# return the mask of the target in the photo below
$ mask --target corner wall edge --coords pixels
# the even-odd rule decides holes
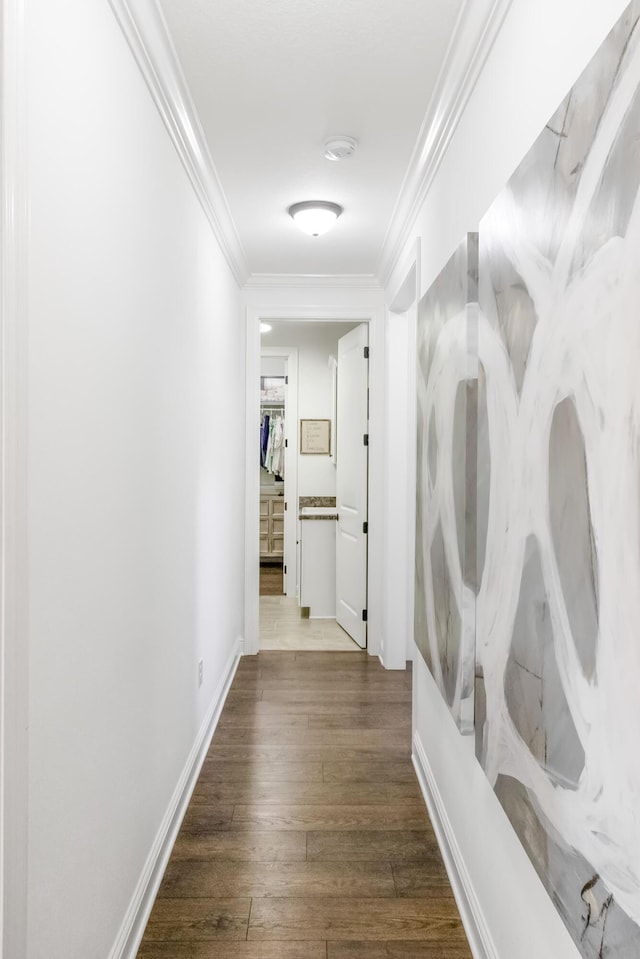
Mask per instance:
[[[122,31],[168,133],[237,284],[242,287],[249,275],[246,256],[239,237],[201,125],[165,21],[157,3],[137,4],[131,0],[107,0]]]
[[[473,9],[478,9],[478,0],[463,0],[450,44],[447,49],[439,75],[382,245],[378,263],[377,275],[382,286],[386,288],[391,278],[397,262],[410,238],[415,222],[465,110],[513,0],[491,0],[483,14],[473,14]]]

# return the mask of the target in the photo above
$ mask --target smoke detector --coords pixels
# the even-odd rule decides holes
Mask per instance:
[[[328,160],[337,161],[342,160],[352,155],[358,144],[356,139],[348,136],[333,136],[326,140],[324,144],[324,155]]]

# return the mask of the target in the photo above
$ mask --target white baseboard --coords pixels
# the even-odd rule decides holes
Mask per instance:
[[[489,930],[479,901],[472,882],[467,870],[445,807],[419,735],[414,732],[412,759],[429,813],[455,899],[474,959],[499,959],[499,954]]]
[[[191,797],[239,662],[244,642],[240,637],[236,640],[210,705],[178,782],[142,872],[119,933],[109,955],[109,959],[135,959],[152,908],[175,841]]]

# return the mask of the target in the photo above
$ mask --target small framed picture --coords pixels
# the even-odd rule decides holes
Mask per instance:
[[[300,419],[300,453],[314,455],[329,455],[331,451],[331,419]]]

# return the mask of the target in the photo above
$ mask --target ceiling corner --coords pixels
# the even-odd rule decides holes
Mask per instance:
[[[374,274],[268,274],[252,273],[247,279],[244,285],[245,290],[302,289],[342,289],[355,290],[368,293],[375,292],[382,292],[382,288]]]
[[[387,287],[399,258],[411,236],[411,231],[455,131],[459,123],[511,4],[513,0],[462,0],[453,34],[445,55],[432,97],[420,130],[414,149],[382,246],[378,263],[377,275],[383,288]]]
[[[249,277],[247,258],[238,234],[203,132],[163,15],[156,3],[133,3],[129,0],[108,0],[114,14],[121,28],[176,150],[235,279],[239,286],[243,286]]]

